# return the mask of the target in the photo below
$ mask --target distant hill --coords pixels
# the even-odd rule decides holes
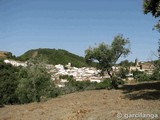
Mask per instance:
[[[84,58],[69,52],[65,50],[59,49],[53,49],[42,48],[38,49],[33,49],[28,51],[22,55],[17,58],[18,60],[25,61],[30,59],[31,58],[37,58],[41,56],[43,60],[44,59],[47,60],[49,64],[54,64],[52,65],[60,64],[65,65],[69,63],[70,62],[73,66],[80,67],[87,66],[87,65]]]
[[[1,51],[0,52],[0,58],[12,58],[13,57],[11,52]]]

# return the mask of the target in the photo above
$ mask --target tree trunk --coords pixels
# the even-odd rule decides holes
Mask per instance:
[[[107,68],[107,72],[111,79],[113,77],[109,70]]]
[[[114,78],[114,75],[109,72],[111,71],[107,70],[107,72],[111,79],[111,88],[118,89],[118,86],[117,81],[115,76]]]

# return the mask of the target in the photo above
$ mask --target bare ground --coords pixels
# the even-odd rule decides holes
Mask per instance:
[[[152,119],[155,120],[160,120],[160,82],[156,82],[154,83],[148,83],[138,84],[126,85],[121,88],[122,89],[116,90],[97,90],[81,92],[72,93],[72,94],[65,95],[52,99],[51,99],[46,102],[26,104],[24,105],[7,105],[1,108],[0,109],[0,120],[120,120],[125,119],[144,120],[148,120]],[[152,116],[144,117],[144,114],[149,114],[154,116]],[[133,115],[133,113],[134,114],[138,115],[136,119]],[[129,119],[127,115],[132,115]],[[118,115],[120,115],[120,119]],[[143,113],[143,118],[142,116]]]

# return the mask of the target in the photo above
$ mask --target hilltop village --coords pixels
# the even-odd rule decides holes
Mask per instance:
[[[101,76],[100,75],[101,70],[99,70],[93,67],[84,67],[80,68],[72,66],[72,65],[73,64],[69,63],[66,65],[65,66],[60,64],[56,65],[46,64],[46,68],[51,75],[51,79],[54,81],[56,81],[56,86],[59,87],[64,87],[66,82],[69,82],[65,79],[60,78],[60,76],[66,76],[64,75],[71,76],[77,81],[85,81],[87,80],[91,82],[95,82],[99,83],[103,81],[104,78],[109,78],[110,76],[106,73],[103,77]],[[135,70],[146,72],[148,74],[152,74],[153,68],[154,70],[154,65],[148,62],[138,62],[136,59],[135,61],[135,66],[131,66],[129,69],[130,73],[125,76],[127,76],[127,80],[132,81],[134,80],[133,75],[131,72],[132,71],[137,71]],[[13,60],[5,59],[4,62],[8,64],[10,64],[14,66],[20,66],[25,67],[27,66],[27,62],[22,62]],[[120,67],[121,66],[114,66],[112,67],[113,71],[119,71]],[[126,80],[125,78],[124,81]]]

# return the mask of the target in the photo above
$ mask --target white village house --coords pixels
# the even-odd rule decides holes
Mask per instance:
[[[103,78],[110,78],[109,77],[108,73],[102,78],[99,74],[101,71],[96,69],[97,68],[89,67],[85,67],[79,68],[75,67],[71,67],[71,63],[67,63],[69,64],[65,66],[60,64],[56,65],[45,64],[48,71],[51,75],[51,79],[54,81],[58,79],[61,82],[56,84],[56,86],[60,87],[64,87],[65,82],[69,82],[68,81],[64,79],[60,79],[60,76],[66,75],[71,76],[77,81],[85,81],[87,80],[91,82],[95,82],[99,83],[103,81]],[[130,67],[130,71],[134,70],[145,71],[150,74],[152,72],[153,68],[154,67],[150,64],[145,64],[141,63],[140,66],[138,63],[136,66],[132,66]],[[25,67],[27,66],[27,62],[22,62],[13,60],[9,60],[8,59],[4,60],[5,63],[10,64],[14,66],[20,66]],[[133,74],[128,74],[128,80],[131,79],[133,79]],[[118,71],[120,67],[116,66],[118,67],[113,66],[113,70],[116,71]]]
[[[7,64],[10,64],[14,66],[19,66],[26,67],[27,66],[27,62],[19,62],[14,60],[10,60],[7,59],[3,61]]]

